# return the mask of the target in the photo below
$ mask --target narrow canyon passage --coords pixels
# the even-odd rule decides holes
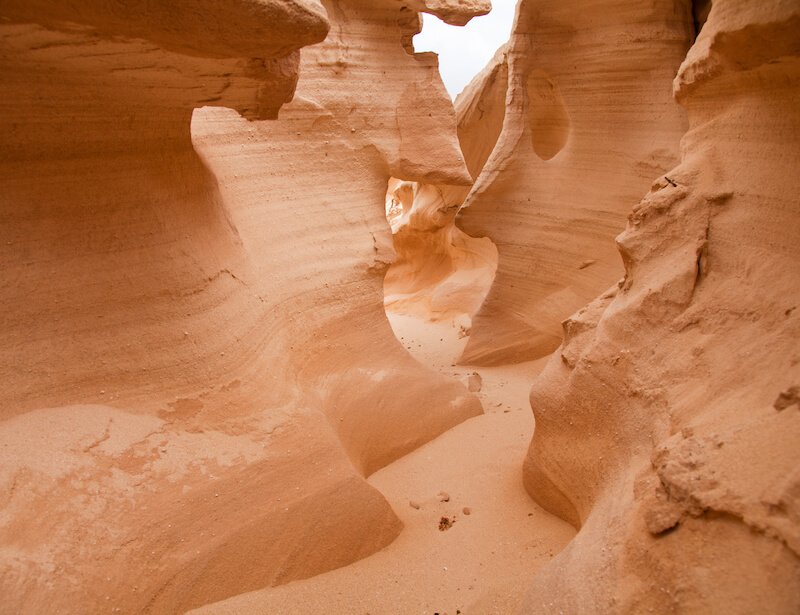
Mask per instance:
[[[462,187],[431,185],[392,178],[389,182],[385,207],[387,220],[391,228],[395,258],[384,279],[384,305],[388,315],[394,314],[415,316],[429,322],[442,322],[456,320],[466,333],[470,329],[471,318],[479,309],[491,287],[497,267],[498,255],[496,245],[487,237],[471,237],[457,227],[455,221],[468,191]]]
[[[541,360],[522,364],[479,369],[483,384],[479,395],[486,413],[460,424],[438,438],[372,475],[367,481],[384,495],[405,526],[399,537],[382,551],[351,565],[312,578],[237,596],[193,611],[197,615],[292,613],[367,614],[463,613],[498,614],[515,613],[521,603],[529,576],[550,561],[576,534],[572,526],[542,510],[530,498],[522,485],[521,468],[534,427],[527,396],[533,379],[545,362]],[[469,366],[452,366],[466,342],[453,321],[434,323],[388,312],[394,331],[410,353],[421,363],[451,377],[464,379],[475,370]],[[438,528],[443,516],[455,522],[444,532]]]
[[[735,615],[800,613],[800,106],[800,0],[200,0],[196,3],[10,0],[0,2],[0,470],[0,615],[230,615]]]
[[[479,396],[485,413],[468,420],[370,476],[367,481],[385,497],[404,527],[399,536],[380,552],[352,564],[312,578],[241,595],[198,609],[195,613],[425,613],[513,613],[520,607],[529,575],[548,563],[576,535],[573,527],[540,508],[524,489],[522,478],[522,464],[535,427],[527,393],[546,360],[481,369],[479,375],[472,366],[456,365],[468,339],[471,317],[476,312],[492,284],[498,254],[491,240],[468,237],[453,224],[465,191],[392,178],[387,192],[386,214],[393,233],[396,260],[388,270],[384,284],[386,314],[397,339],[414,359],[448,379],[460,380]],[[425,398],[415,401],[425,410]]]

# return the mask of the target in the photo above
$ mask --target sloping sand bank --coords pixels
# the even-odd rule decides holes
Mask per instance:
[[[192,613],[210,615],[307,613],[350,614],[476,613],[487,614],[515,613],[532,576],[568,543],[575,529],[539,508],[524,491],[521,479],[521,466],[534,425],[527,398],[530,384],[544,363],[538,361],[516,365],[481,369],[482,389],[478,394],[487,413],[468,420],[371,476],[368,482],[385,496],[405,527],[396,541],[376,554],[344,568],[279,587],[252,592],[198,609]],[[466,342],[452,322],[429,324],[412,317],[389,314],[395,332],[415,358],[447,375],[465,377],[474,371],[468,366],[452,366]],[[453,522],[449,529],[439,530],[443,516]]]

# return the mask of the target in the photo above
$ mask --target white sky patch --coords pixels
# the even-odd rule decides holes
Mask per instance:
[[[431,51],[438,53],[440,70],[444,84],[453,99],[491,59],[498,48],[509,40],[517,0],[492,0],[493,9],[488,15],[474,18],[464,27],[452,26],[445,24],[437,18],[428,14],[423,14],[423,31],[414,38],[414,47],[416,52]]]

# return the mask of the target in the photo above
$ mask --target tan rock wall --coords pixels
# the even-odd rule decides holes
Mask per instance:
[[[497,250],[489,238],[471,238],[454,226],[459,204],[450,205],[445,201],[448,187],[400,181],[393,186],[390,182],[390,196],[396,201],[405,201],[402,214],[392,220],[393,238],[397,259],[389,269],[384,280],[385,306],[388,313],[411,315],[431,321],[453,320],[468,326],[469,319],[480,307],[492,282],[497,264]]]
[[[619,278],[622,273],[612,240],[624,227],[624,218],[655,177],[669,169],[677,161],[679,139],[687,127],[684,112],[673,102],[669,85],[688,48],[693,27],[689,3],[680,0],[593,2],[526,0],[520,3],[508,53],[509,86],[505,119],[500,139],[468,198],[460,218],[460,228],[473,237],[489,236],[499,249],[499,263],[495,282],[473,325],[472,337],[461,359],[462,363],[499,364],[543,357],[560,345],[560,322]]]
[[[389,173],[409,179],[466,183],[470,180],[455,135],[455,116],[431,54],[408,55],[398,43],[404,28],[398,25],[404,12],[393,4],[355,1],[328,4],[333,23],[332,33],[324,43],[304,50],[296,98],[282,109],[280,122],[251,124],[229,112],[207,108],[197,113],[195,123],[196,146],[219,178],[226,199],[237,204],[232,217],[253,260],[276,322],[270,326],[288,334],[292,341],[287,358],[308,405],[325,411],[359,471],[370,473],[481,410],[479,402],[461,386],[419,366],[393,336],[382,307],[383,277],[394,256],[383,204]]]
[[[691,127],[682,141],[682,161],[656,182],[630,216],[627,228],[617,239],[626,273],[623,282],[566,321],[565,340],[533,387],[531,398],[537,426],[525,468],[525,482],[535,500],[582,528],[570,546],[534,580],[524,613],[584,612],[793,613],[800,609],[798,496],[800,416],[796,392],[800,378],[798,348],[798,217],[800,113],[796,103],[800,86],[799,7],[780,0],[755,5],[737,0],[715,0],[708,20],[675,79],[675,95],[688,112]]]
[[[266,585],[283,583],[341,566],[382,548],[398,534],[401,525],[384,499],[362,477],[481,409],[462,385],[436,377],[411,360],[393,337],[382,310],[382,274],[392,256],[380,203],[390,172],[457,183],[468,179],[456,145],[454,116],[431,57],[409,57],[401,44],[417,15],[387,3],[329,3],[326,9],[313,0],[240,1],[183,11],[161,3],[130,20],[111,3],[13,3],[2,6],[0,154],[3,279],[0,285],[3,344],[0,350],[0,482],[4,499],[0,517],[0,578],[4,612],[176,612]],[[297,101],[278,122],[262,122],[293,96],[299,68],[321,89],[310,94],[301,82]],[[323,39],[332,22],[332,36],[299,64],[297,48]],[[398,125],[410,108],[420,115]],[[434,151],[435,167],[420,156]]]
[[[471,186],[440,185],[403,181],[393,178],[388,185],[387,202],[394,203],[395,211],[386,214],[390,220],[396,257],[384,280],[385,305],[388,312],[411,315],[430,320],[456,319],[467,327],[470,318],[480,307],[492,282],[497,265],[497,250],[489,238],[473,238],[456,227],[456,218]],[[460,148],[471,176],[477,177],[493,149],[503,125],[507,84],[507,66],[505,49],[500,49],[494,58],[457,99],[455,104]]]

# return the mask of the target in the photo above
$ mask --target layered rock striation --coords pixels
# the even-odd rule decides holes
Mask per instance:
[[[412,57],[402,47],[420,17],[395,3],[252,0],[202,3],[190,11],[155,1],[140,11],[97,0],[77,7],[42,1],[3,3],[0,157],[3,277],[0,290],[4,343],[0,352],[0,482],[4,499],[0,516],[0,575],[6,612],[178,612],[248,590],[305,577],[352,562],[387,545],[402,529],[390,506],[362,477],[482,409],[462,385],[427,372],[407,356],[390,331],[382,309],[382,275],[392,256],[388,228],[378,203],[391,173],[410,179],[469,183],[455,137],[455,118],[430,56]],[[277,122],[263,122],[291,99],[297,87],[298,97]],[[323,39],[329,38],[300,59],[297,49]]]
[[[383,310],[383,278],[394,257],[391,236],[382,205],[390,174],[407,180],[469,185],[470,177],[457,143],[455,113],[438,75],[435,55],[407,53],[397,42],[420,25],[404,25],[408,11],[388,0],[380,3],[352,0],[327,5],[333,30],[324,43],[304,49],[295,99],[281,110],[280,121],[253,125],[229,111],[209,108],[197,112],[194,123],[195,145],[220,180],[224,197],[237,204],[232,216],[260,278],[267,286],[276,326],[289,335],[293,376],[310,406],[323,410],[358,470],[367,475],[481,410],[479,402],[460,385],[418,365],[395,339]],[[297,237],[309,237],[298,250]]]
[[[630,215],[626,230],[616,239],[625,269],[624,280],[564,322],[564,341],[530,392],[537,427],[525,466],[525,484],[536,501],[581,528],[571,545],[534,579],[524,612],[645,613],[795,613],[800,607],[800,472],[800,432],[798,322],[800,251],[797,244],[800,147],[800,40],[798,3],[776,0],[756,5],[739,0],[714,0],[708,19],[674,80],[675,97],[688,112],[690,127],[683,140],[681,162],[659,178]]]
[[[685,114],[672,99],[669,85],[690,44],[693,16],[688,3],[681,0],[590,2],[565,2],[561,0],[525,0],[520,2],[508,51],[508,88],[502,132],[462,211],[458,226],[472,237],[489,237],[498,246],[499,258],[496,279],[473,324],[472,334],[460,362],[467,364],[499,364],[529,360],[550,354],[561,342],[561,321],[619,278],[622,272],[612,239],[624,228],[625,217],[656,176],[670,169],[677,161],[679,140],[686,127]]]

